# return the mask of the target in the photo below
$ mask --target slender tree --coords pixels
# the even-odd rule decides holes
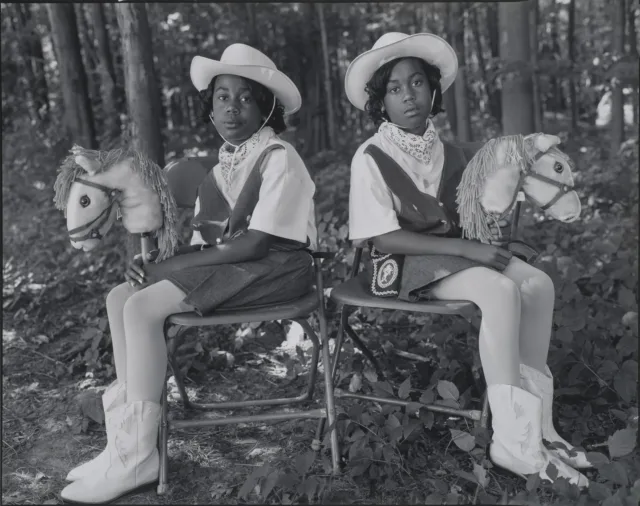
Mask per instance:
[[[152,52],[152,43],[145,5],[137,3],[120,3],[115,6],[117,15],[117,20],[122,39],[126,98],[129,116],[131,137],[135,148],[143,152],[161,166],[164,165],[164,150],[159,119],[160,115],[160,107],[159,84],[156,77]]]
[[[323,61],[324,77],[325,101],[325,105],[327,121],[329,149],[333,149],[337,146],[336,133],[336,124],[334,118],[333,96],[331,84],[331,73],[329,52],[327,32],[324,14],[324,5],[321,3],[316,3],[316,10],[319,22],[321,39]]]
[[[531,0],[530,21],[530,41],[531,67],[534,120],[534,128],[536,132],[540,132],[544,130],[542,103],[540,92],[539,72],[538,63],[538,34],[539,12],[539,7],[538,0]]]
[[[454,83],[454,91],[456,107],[456,135],[459,140],[463,142],[467,142],[471,140],[471,129],[469,113],[466,74],[467,70],[466,63],[464,36],[465,30],[464,22],[466,17],[465,7],[461,4],[452,4],[452,14],[449,18],[450,26],[450,36],[459,61],[459,67],[458,74]]]
[[[75,13],[73,4],[65,3],[58,4],[46,4],[50,22],[52,36],[59,70],[65,113],[65,121],[66,127],[73,141],[86,148],[97,148],[94,123],[88,91],[87,76],[82,61]]]
[[[534,131],[532,79],[529,72],[525,70],[530,60],[529,19],[529,2],[520,2],[518,3],[499,3],[500,55],[504,63],[513,70],[508,75],[502,74],[502,122],[503,134],[528,134]]]
[[[570,66],[569,83],[569,90],[571,113],[571,129],[575,132],[578,127],[578,115],[579,113],[577,99],[577,94],[574,71],[576,62],[575,47],[575,0],[570,0],[570,1],[567,7],[568,11],[568,31],[567,35],[568,47],[568,57],[571,67]]]
[[[624,101],[622,83],[619,77],[614,73],[611,79],[612,102],[611,119],[611,156],[615,156],[624,140]],[[613,11],[613,57],[616,62],[624,56],[625,36],[625,0],[615,0],[610,4]]]

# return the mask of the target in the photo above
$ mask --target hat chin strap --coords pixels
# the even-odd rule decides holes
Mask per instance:
[[[232,170],[234,165],[236,155],[238,150],[254,135],[260,132],[264,128],[271,117],[275,109],[276,103],[276,99],[274,95],[272,108],[268,116],[257,131],[248,138],[242,143],[238,145],[233,144],[224,137],[216,127],[211,111],[209,115],[209,118],[217,132],[224,141],[228,144],[234,147],[234,152],[232,157],[230,170]]]

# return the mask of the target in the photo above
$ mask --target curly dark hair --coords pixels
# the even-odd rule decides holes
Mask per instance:
[[[392,71],[396,64],[403,60],[412,58],[418,61],[422,69],[425,74],[431,90],[435,95],[433,106],[430,114],[433,116],[445,111],[442,105],[442,94],[440,82],[441,76],[441,72],[439,68],[421,59],[412,57],[402,57],[390,61],[381,66],[373,75],[366,85],[365,90],[369,96],[365,109],[375,126],[379,126],[384,121],[389,119],[386,113],[382,111],[383,101],[387,92],[386,88]]]
[[[247,83],[262,115],[265,119],[271,111],[273,104],[274,96],[272,92],[260,83],[247,78],[243,78]],[[201,117],[206,123],[210,122],[209,115],[213,108],[213,94],[216,80],[218,76],[216,76],[211,81],[206,89],[199,92],[201,108]],[[273,112],[266,125],[271,127],[277,135],[286,130],[287,126],[284,120],[284,108],[278,99],[276,99],[276,105]]]

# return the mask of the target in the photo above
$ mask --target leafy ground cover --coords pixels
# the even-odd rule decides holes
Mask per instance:
[[[578,166],[577,183],[583,204],[582,220],[569,226],[549,221],[528,208],[523,223],[523,238],[543,251],[538,265],[556,281],[556,308],[549,364],[556,377],[556,427],[563,436],[592,453],[598,469],[587,472],[593,485],[580,495],[563,481],[549,487],[532,478],[526,482],[491,466],[485,454],[490,435],[461,419],[410,410],[344,401],[339,404],[344,474],[332,477],[326,447],[316,454],[311,447],[316,425],[313,421],[227,426],[205,431],[178,430],[170,441],[170,494],[159,499],[153,491],[127,497],[120,503],[147,504],[289,503],[565,504],[630,506],[640,499],[640,455],[637,449],[638,293],[638,142],[629,142],[614,161],[604,157],[605,133],[586,130],[567,139],[563,119],[548,119],[547,133],[560,133]],[[65,150],[52,133],[21,130],[3,138],[3,373],[2,502],[9,504],[55,504],[69,468],[96,455],[106,443],[98,392],[114,377],[104,302],[106,291],[121,280],[125,236],[121,228],[111,233],[100,252],[85,255],[70,248],[62,214],[52,207],[54,171]],[[465,319],[366,310],[352,314],[351,321],[389,372],[389,381],[379,381],[360,353],[347,343],[337,385],[346,390],[471,407],[479,396],[475,332]],[[302,389],[308,376],[309,344],[295,328],[268,325],[208,329],[186,335],[179,351],[190,396],[200,399],[240,399],[294,394]],[[339,282],[347,273],[352,257],[346,238],[349,148],[336,152],[319,154],[309,161],[317,184],[322,247],[337,252],[337,258],[326,266],[326,287]],[[172,417],[182,417],[176,390],[172,388]],[[328,305],[334,335],[338,308]],[[175,138],[170,149],[179,152],[188,144]],[[323,395],[322,381],[318,381],[316,399]]]

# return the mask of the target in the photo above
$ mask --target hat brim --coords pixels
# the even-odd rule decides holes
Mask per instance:
[[[264,66],[246,65],[236,65],[224,63],[200,56],[195,56],[192,61],[190,71],[190,76],[193,84],[199,92],[206,89],[214,77],[227,74],[250,79],[261,84],[271,91],[284,107],[284,114],[291,114],[297,112],[301,106],[301,95],[295,84],[282,72]]]
[[[441,88],[442,92],[448,89],[455,79],[458,68],[458,60],[455,52],[451,46],[442,38],[432,34],[414,34],[399,41],[382,47],[369,50],[355,58],[348,68],[345,77],[345,89],[348,100],[358,109],[363,110],[369,97],[365,90],[366,85],[378,68],[383,64],[394,59],[405,57],[414,57],[419,58],[439,68],[441,72]]]

